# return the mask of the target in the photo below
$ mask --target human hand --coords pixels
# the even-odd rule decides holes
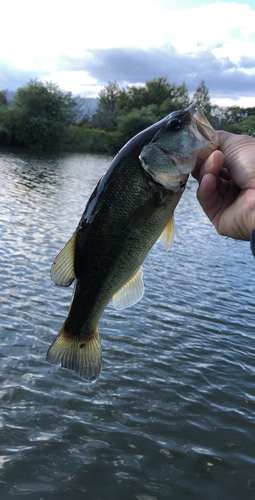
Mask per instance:
[[[251,231],[255,228],[255,138],[243,135],[238,135],[223,131],[219,131],[219,147],[220,151],[214,151],[202,165],[198,163],[192,174],[199,182],[199,186],[197,192],[197,198],[205,213],[214,225],[217,232],[221,235],[228,236],[235,239],[250,240]]]

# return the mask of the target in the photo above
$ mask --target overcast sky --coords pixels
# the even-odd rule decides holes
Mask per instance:
[[[164,76],[172,83],[181,84],[184,80],[191,95],[195,91],[199,83],[204,80],[209,89],[212,102],[225,105],[255,106],[255,0],[218,1],[176,0],[129,0],[125,2],[118,0],[45,0],[39,3],[34,0],[5,1],[1,7],[0,52],[0,89],[15,90],[32,79],[52,81],[65,90],[87,97],[97,97],[99,90],[115,79],[122,88],[130,84],[141,85],[147,80]]]

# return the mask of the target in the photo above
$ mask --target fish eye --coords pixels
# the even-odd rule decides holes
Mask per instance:
[[[182,129],[183,128],[183,124],[182,121],[176,118],[176,119],[171,120],[169,124],[169,128],[173,131],[178,131]]]

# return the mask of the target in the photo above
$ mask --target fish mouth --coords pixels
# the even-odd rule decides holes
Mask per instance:
[[[194,135],[200,142],[204,143],[204,148],[200,150],[197,156],[198,158],[205,159],[216,149],[219,147],[219,144],[217,131],[215,131],[205,116],[199,105],[195,104],[191,104],[186,110],[190,112],[191,121],[188,126]]]

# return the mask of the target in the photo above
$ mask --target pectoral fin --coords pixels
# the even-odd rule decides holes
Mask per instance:
[[[165,247],[167,251],[171,249],[172,246],[174,241],[175,231],[174,216],[172,216],[165,227],[165,228],[160,237],[159,240]]]
[[[131,306],[137,303],[142,297],[144,293],[144,286],[142,277],[143,273],[141,266],[136,273],[132,277],[113,297],[113,305],[115,309],[120,310]]]
[[[76,237],[78,229],[77,228],[73,235],[69,240],[61,251],[57,256],[52,265],[51,272],[51,277],[54,283],[58,285],[69,287],[75,278],[74,265],[74,258]]]

